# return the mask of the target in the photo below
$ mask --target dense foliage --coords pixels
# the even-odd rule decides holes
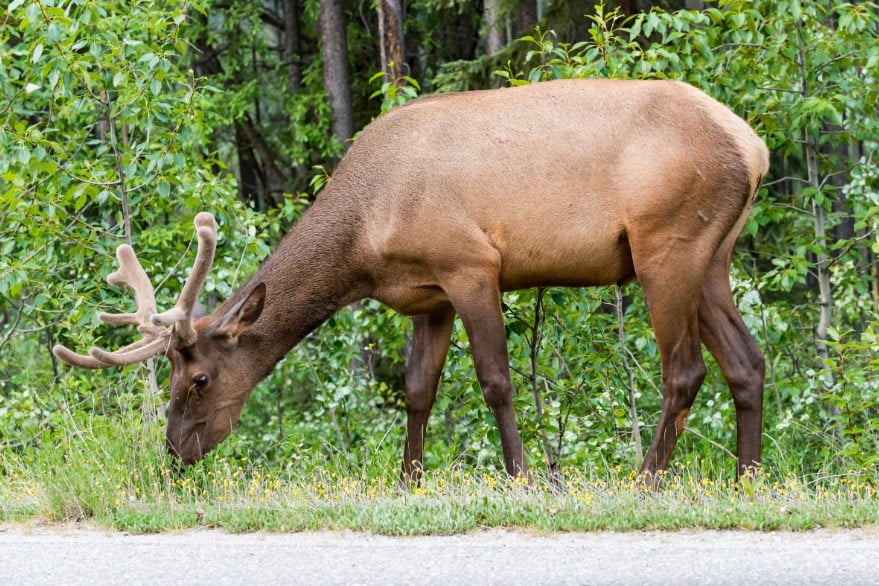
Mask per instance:
[[[164,301],[175,298],[191,262],[192,216],[203,208],[215,214],[220,224],[219,253],[203,301],[212,306],[245,280],[322,184],[346,144],[333,130],[318,2],[172,1],[12,0],[0,19],[0,450],[24,455],[65,445],[63,438],[92,417],[123,425],[132,409],[152,413],[160,402],[150,365],[95,372],[73,370],[56,361],[49,350],[58,340],[77,349],[123,346],[132,334],[101,326],[95,314],[130,304],[128,293],[105,285],[117,244],[132,241]],[[875,479],[879,457],[879,271],[879,162],[879,11],[874,3],[831,0],[723,0],[701,11],[622,12],[611,3],[580,7],[576,2],[551,2],[523,38],[490,52],[481,14],[464,2],[420,0],[410,3],[405,19],[404,77],[381,76],[375,16],[351,4],[346,33],[355,129],[416,93],[534,82],[561,77],[673,78],[686,80],[721,100],[750,122],[772,149],[772,165],[743,236],[732,277],[739,308],[767,356],[764,465],[805,474],[856,471]],[[520,291],[504,298],[520,425],[532,464],[544,460],[556,468],[638,466],[641,436],[648,441],[660,409],[659,359],[640,289],[631,284],[624,289]],[[306,452],[360,465],[402,450],[401,372],[408,320],[374,303],[364,303],[337,315],[292,352],[250,398],[237,431],[217,453],[247,455],[268,465],[295,465]],[[480,395],[463,332],[457,328],[427,440],[426,466],[455,461],[496,468],[501,466],[494,422]],[[707,378],[674,461],[700,463],[709,474],[732,473],[735,419],[731,397],[716,368]],[[284,9],[297,11],[296,44],[290,44]],[[522,6],[501,4],[511,32]],[[158,389],[166,388],[167,365],[158,362]],[[624,339],[619,335],[618,310],[624,317]]]

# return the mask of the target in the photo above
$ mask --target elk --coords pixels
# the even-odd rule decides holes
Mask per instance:
[[[538,286],[595,287],[637,279],[643,287],[661,360],[663,404],[655,435],[641,468],[647,474],[666,468],[706,372],[700,342],[714,356],[732,393],[737,416],[737,471],[760,463],[764,357],[734,305],[729,279],[732,255],[760,181],[768,169],[768,149],[747,123],[702,91],[677,81],[563,80],[512,88],[423,97],[389,112],[366,127],[340,162],[328,185],[249,281],[208,316],[193,316],[193,308],[212,262],[217,228],[209,213],[195,216],[199,247],[191,274],[174,309],[157,315],[152,287],[129,246],[118,249],[120,270],[109,276],[109,282],[134,288],[137,313],[100,317],[111,324],[136,324],[144,339],[111,353],[94,347],[86,356],[56,345],[55,355],[76,367],[97,368],[130,364],[163,352],[172,362],[166,446],[185,463],[196,462],[230,434],[252,389],[292,347],[341,308],[363,298],[373,298],[412,318],[411,349],[405,372],[406,439],[403,458],[403,476],[416,478],[422,467],[424,433],[446,357],[455,315],[463,321],[484,398],[496,418],[507,472],[529,475],[513,408],[501,292]]]

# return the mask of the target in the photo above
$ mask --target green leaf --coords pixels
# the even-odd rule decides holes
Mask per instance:
[[[167,198],[170,194],[170,183],[164,179],[160,179],[157,184],[157,190],[160,196]]]
[[[27,6],[26,12],[26,19],[32,23],[35,23],[41,20],[41,15],[39,5],[36,3],[32,3]]]

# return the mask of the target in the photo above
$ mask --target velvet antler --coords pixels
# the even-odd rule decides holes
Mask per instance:
[[[170,345],[183,346],[194,342],[196,335],[192,325],[192,314],[199,293],[205,282],[213,261],[216,244],[216,223],[210,214],[202,212],[195,217],[198,245],[195,263],[174,308],[161,314],[157,314],[154,289],[130,245],[121,245],[117,248],[118,270],[108,276],[107,281],[115,286],[130,286],[133,290],[137,308],[135,312],[115,314],[99,313],[99,320],[112,325],[136,325],[143,337],[134,343],[112,352],[93,347],[87,355],[78,354],[60,344],[53,347],[53,353],[60,359],[74,366],[91,369],[121,366],[140,362],[165,351]]]

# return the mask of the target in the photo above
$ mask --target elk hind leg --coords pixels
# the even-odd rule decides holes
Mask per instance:
[[[450,343],[450,339],[455,313],[449,304],[432,313],[414,316],[410,350],[406,359],[405,380],[405,403],[407,414],[407,432],[403,458],[402,474],[404,483],[417,483],[420,479],[422,469],[424,436],[430,412],[435,400],[439,381]]]
[[[698,317],[697,313],[701,281],[700,271],[694,271],[689,274],[675,274],[668,269],[675,264],[653,262],[652,266],[665,267],[654,272],[642,271],[639,278],[644,289],[662,362],[663,404],[656,431],[641,468],[641,472],[653,478],[657,471],[666,469],[678,439],[683,432],[688,414],[706,374],[706,368],[701,353]]]
[[[740,475],[750,467],[759,465],[761,453],[762,419],[765,361],[762,351],[748,330],[735,306],[729,283],[729,256],[722,249],[716,258],[717,262],[710,266],[703,286],[699,308],[700,338],[718,364],[733,396],[737,420],[737,471]]]

